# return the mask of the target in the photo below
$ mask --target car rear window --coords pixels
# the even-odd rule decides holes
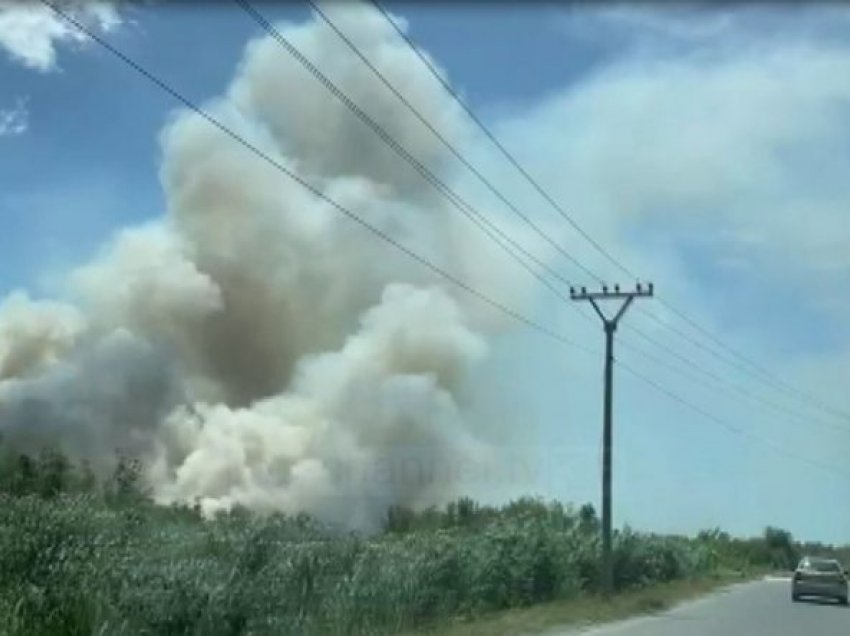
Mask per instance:
[[[811,560],[809,564],[811,569],[817,572],[829,573],[830,572],[841,572],[841,569],[838,563],[834,561],[818,560]]]

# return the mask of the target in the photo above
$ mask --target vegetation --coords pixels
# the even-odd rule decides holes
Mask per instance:
[[[677,603],[702,595],[723,586],[741,581],[752,572],[719,571],[708,576],[656,584],[624,591],[607,600],[597,595],[583,594],[573,598],[562,599],[521,608],[514,608],[493,612],[465,621],[463,617],[439,623],[417,632],[410,632],[407,636],[422,632],[443,636],[514,636],[518,634],[553,633],[554,629],[561,630],[566,627],[579,628],[605,622],[620,620],[638,615],[662,611]]]
[[[333,530],[306,516],[261,516],[238,509],[206,521],[192,508],[155,506],[138,488],[138,465],[122,459],[111,479],[99,484],[85,466],[73,466],[58,453],[46,452],[34,459],[9,454],[0,459],[0,635],[154,634],[159,635],[314,634],[393,633],[505,609],[530,606],[546,601],[588,598],[598,590],[598,520],[592,507],[572,508],[525,498],[495,509],[464,498],[443,508],[417,512],[395,507],[387,512],[385,531],[375,536],[358,536]],[[690,538],[639,533],[626,528],[615,535],[616,589],[637,590],[664,582],[698,579],[722,570],[792,566],[801,548],[787,532],[769,527],[762,538],[739,540],[715,529]]]

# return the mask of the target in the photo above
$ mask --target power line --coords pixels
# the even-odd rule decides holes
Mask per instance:
[[[726,381],[719,375],[695,363],[637,327],[628,326],[629,329],[640,337],[692,369],[722,385],[727,386],[751,399],[769,407],[819,425],[846,432],[850,432],[850,428],[818,419],[814,419],[795,410],[779,405],[756,394],[748,392],[733,383]]]
[[[557,341],[592,355],[599,355],[596,351],[563,335],[500,303],[409,248],[330,197],[267,153],[234,131],[162,80],[88,28],[81,22],[49,0],[40,0],[61,18],[73,26],[128,65],[140,74],[227,136],[328,204],[354,222],[467,293],[515,320]]]
[[[705,378],[712,380],[716,384],[711,388],[743,403],[742,398],[763,406],[792,419],[843,433],[850,434],[850,427],[844,426],[820,419],[816,419],[799,411],[777,403],[763,397],[755,393],[747,391],[736,384],[726,380],[718,374],[694,362],[640,328],[629,323],[624,323],[626,328],[647,342]],[[696,383],[705,386],[704,379],[696,378],[692,372],[649,353],[629,342],[622,340],[622,346],[655,363],[679,374],[683,374]],[[585,320],[593,322],[592,318],[583,312],[577,311]]]
[[[507,160],[550,205],[563,218],[586,240],[601,254],[621,271],[633,278],[638,278],[635,274],[584,230],[575,220],[533,177],[501,142],[466,103],[423,53],[412,39],[396,22],[378,0],[369,0],[387,22],[420,60],[435,78]],[[649,316],[687,340],[725,363],[787,395],[794,395],[826,412],[846,420],[850,421],[850,415],[825,403],[821,400],[798,389],[781,380],[724,343],[710,332],[660,296],[659,302],[694,329],[739,360],[745,363],[747,368],[727,359],[716,351],[668,324],[647,310],[640,312]],[[582,265],[582,269],[598,280],[602,279]],[[755,369],[760,375],[755,374],[751,369]]]
[[[333,21],[314,0],[307,0],[317,15],[373,73],[394,96],[468,169],[499,199],[552,245],[558,248],[559,252],[591,276],[601,282],[601,278],[584,266],[549,237],[542,233],[536,225],[512,203],[474,166],[456,149],[386,77],[359,48]],[[641,311],[695,346],[760,381],[765,381],[757,376],[753,376],[749,369],[720,355],[714,350],[673,325],[669,325],[649,311]],[[375,2],[377,8],[393,26],[397,33],[404,38],[417,54],[455,99],[460,99],[450,85],[438,74],[429,61],[412,43],[407,36],[381,7]],[[268,23],[257,10],[253,8],[248,0],[236,0],[249,14],[256,19],[280,41],[282,35]],[[526,250],[513,243],[519,249],[545,271],[566,284],[570,283],[549,267],[529,254]],[[461,105],[476,122],[485,129],[485,133],[498,144],[498,140],[461,100]],[[667,352],[673,353],[669,347],[664,346],[652,339],[647,338]],[[291,52],[292,44],[287,42],[286,49]],[[541,277],[534,273],[537,279],[543,282]],[[563,302],[564,297],[558,294]],[[510,156],[511,162],[516,161]]]
[[[850,422],[850,415],[823,402],[818,398],[800,390],[786,383],[759,365],[743,356],[730,347],[699,324],[662,298],[658,298],[662,305],[692,327],[714,342],[718,346],[766,378],[763,382],[771,384],[778,390],[786,394],[797,394],[819,407],[821,410]],[[652,316],[663,324],[657,317]]]
[[[732,382],[726,380],[718,374],[695,363],[642,330],[625,322],[626,328],[679,362],[682,366],[675,364],[648,352],[629,341],[621,339],[621,346],[637,355],[658,365],[705,388],[707,379],[711,382],[710,389],[733,399],[742,404],[753,406],[754,404],[771,410],[782,415],[789,421],[813,424],[825,429],[850,434],[850,428],[819,419],[814,419],[806,414],[777,403],[744,389]],[[592,323],[592,318],[578,309],[579,316]]]
[[[839,467],[817,461],[810,458],[792,453],[768,440],[749,431],[736,426],[683,398],[677,394],[637,371],[619,360],[614,360],[618,366],[668,398],[722,427],[731,433],[745,437],[768,448],[776,454],[785,458],[805,463],[816,468],[850,478],[850,474]]]
[[[248,0],[233,0],[336,97],[387,144],[409,163],[433,186],[464,214],[471,212],[481,221],[487,222],[485,217],[458,195],[415,158],[382,127],[359,107],[335,84],[308,60],[300,50],[280,33]],[[362,53],[350,39],[342,33],[328,17],[312,0],[307,0],[317,11],[319,16],[378,77],[391,92],[436,136],[471,170],[495,192],[500,194],[410,103]],[[667,346],[635,327],[629,328],[671,355],[706,374],[713,375],[699,367]],[[565,279],[503,233],[499,235],[545,271],[567,284]],[[566,298],[546,280],[515,255],[510,255],[562,301],[567,302]],[[500,195],[501,200],[511,206],[510,202]],[[500,244],[509,254],[511,250]],[[523,219],[527,218],[513,208]],[[493,239],[491,233],[484,231]],[[481,223],[475,223],[482,229]],[[580,312],[584,318],[589,318]]]
[[[551,276],[567,284],[570,282],[522,246],[463,198],[417,159],[384,128],[371,117],[323,73],[296,47],[288,40],[248,2],[243,0],[233,0],[335,97],[390,148],[412,167],[417,173],[455,208],[481,230],[534,277],[556,295],[565,300],[562,293],[513,252],[504,243],[508,244]]]
[[[377,0],[370,0],[375,7],[429,70],[432,74],[505,157],[524,177],[541,196],[584,238],[621,271],[633,279],[640,278],[628,269],[591,236],[561,207],[517,160],[512,155],[443,77],[430,61],[419,49],[414,42]],[[597,275],[591,274],[598,281],[603,282]]]
[[[519,252],[547,274],[565,285],[571,285],[570,281],[526,249],[498,227],[417,159],[384,128],[359,106],[341,89],[320,70],[290,41],[286,38],[247,0],[233,0],[237,5],[256,22],[336,98],[389,147],[412,167],[454,207],[470,220],[528,272],[564,303],[576,310],[563,293],[519,257],[511,248]],[[553,245],[558,246],[525,216],[512,206],[516,213],[534,228],[537,233]],[[441,140],[453,150],[471,169],[476,170],[441,136]],[[412,110],[412,105],[393,88],[395,95]],[[416,111],[421,119],[436,135],[440,134]],[[388,87],[392,85],[382,76]],[[502,241],[512,246],[506,246]],[[502,200],[507,201],[501,194]],[[494,233],[500,238],[495,238]]]
[[[41,0],[42,4],[48,7],[58,16],[112,54],[221,132],[282,173],[345,216],[406,255],[475,298],[515,320],[560,343],[597,357],[598,352],[559,333],[504,305],[420,255],[331,198],[258,147],[235,132],[152,73],[49,0]],[[766,444],[781,455],[828,470],[835,470],[835,468],[787,452],[769,442],[740,429],[734,427],[701,408],[693,405],[671,391],[622,363],[616,362],[621,367],[675,401],[689,407],[706,418],[721,424],[734,432],[745,435]]]
[[[578,268],[601,283],[600,279],[558,243],[549,236],[527,215],[520,210],[509,200],[473,165],[458,151],[456,147],[439,132],[420,112],[381,72],[337,26],[313,0],[306,0],[320,18],[373,73],[396,98],[404,104],[407,108],[465,167],[473,173],[484,186],[510,209],[512,213],[522,219],[540,237]],[[326,77],[253,6],[249,0],[233,0],[256,21],[312,74],[330,90],[335,92],[326,81]],[[358,117],[365,115],[343,92],[339,91],[345,97],[340,97],[349,108],[356,108]],[[450,191],[445,184],[441,183],[443,189]],[[470,207],[465,202],[463,207]],[[373,129],[373,124],[367,123]]]
[[[417,169],[423,177],[433,185],[457,207],[457,201],[468,210],[476,210],[441,181],[422,164],[417,160],[382,127],[370,117],[303,55],[303,53],[281,34],[248,0],[233,0],[291,55],[386,143]],[[391,92],[441,141],[452,151],[454,155],[518,215],[529,223],[527,217],[520,212],[434,128],[362,53],[350,39],[342,33],[328,17],[312,0],[307,1],[316,10],[319,16],[378,77]],[[507,239],[551,275],[554,271],[513,241]],[[686,360],[665,346],[635,328],[631,328],[666,351]],[[533,275],[542,282],[562,300],[567,300],[533,270]],[[533,228],[551,244],[552,240],[532,224]],[[553,274],[563,282],[567,282],[558,273]],[[475,211],[476,215],[483,217],[479,212]]]
[[[725,381],[722,377],[695,364],[686,358],[677,356],[680,361],[687,366],[680,366],[647,352],[628,341],[620,341],[623,347],[652,362],[669,370],[681,377],[685,377],[696,384],[706,387],[706,378],[713,382],[711,390],[721,393],[743,404],[748,402],[751,407],[753,403],[770,409],[779,414],[783,415],[789,422],[793,421],[816,425],[822,428],[850,435],[850,428],[822,420],[812,418],[802,413],[771,401],[741,388],[733,383]],[[699,376],[695,373],[689,369],[699,372]]]
[[[315,0],[307,0],[318,16],[372,72],[393,95],[468,169],[493,193],[515,213],[524,220],[529,221],[492,183],[455,148],[387,78],[360,49],[334,22],[321,8]],[[630,329],[655,346],[700,372],[711,377],[721,384],[726,384],[721,378],[697,365],[674,350],[636,327],[628,325]],[[702,350],[719,357],[717,352],[673,325],[668,325],[654,314],[647,311],[643,312]],[[570,284],[563,277],[519,246],[514,244],[522,250],[526,257],[532,258],[539,267],[565,284]],[[236,0],[254,17],[260,19],[263,26],[277,31],[251,6],[249,0]],[[791,409],[784,409],[758,397],[744,392],[749,397],[760,403],[787,413]],[[749,369],[720,356],[720,359],[746,373],[752,373]],[[441,82],[452,92],[451,86],[437,75]],[[582,269],[598,279],[596,275],[580,264]],[[430,62],[425,57],[420,55],[421,60],[430,66]],[[396,27],[396,32],[403,36],[407,35]],[[537,279],[546,284],[541,276],[534,274]],[[561,294],[555,292],[562,301],[566,300]],[[573,256],[566,254],[575,263]],[[276,31],[276,36],[283,37]],[[741,389],[733,386],[733,390]],[[840,430],[848,430],[836,426]]]
[[[659,325],[677,335],[683,340],[727,365],[750,377],[755,379],[764,384],[787,395],[787,392],[783,391],[774,385],[761,375],[755,374],[749,366],[745,366],[741,364],[733,358],[725,356],[718,350],[708,346],[690,334],[674,325],[665,321],[657,315],[647,310],[641,310],[638,308],[639,313],[650,318]],[[668,304],[659,295],[658,299],[660,303],[669,309],[673,308]]]

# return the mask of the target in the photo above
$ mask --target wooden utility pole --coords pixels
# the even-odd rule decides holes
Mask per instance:
[[[611,491],[612,471],[612,436],[613,368],[614,358],[613,354],[614,336],[619,321],[636,297],[651,297],[654,291],[652,282],[645,288],[639,282],[634,291],[621,291],[619,285],[615,285],[612,291],[604,285],[601,292],[588,292],[586,288],[570,288],[571,299],[578,301],[589,301],[603,322],[606,340],[604,384],[602,487],[602,587],[604,595],[608,598],[613,590],[613,565],[611,545],[612,523],[612,495]],[[597,300],[625,299],[620,308],[613,318],[609,318],[602,312]]]

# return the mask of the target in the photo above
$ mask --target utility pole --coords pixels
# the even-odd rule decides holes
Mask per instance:
[[[612,292],[607,286],[603,286],[601,292],[588,292],[584,286],[579,289],[571,287],[570,292],[571,299],[577,301],[589,301],[603,322],[606,340],[604,383],[602,486],[602,585],[604,597],[609,597],[613,590],[613,565],[611,545],[612,523],[612,500],[611,493],[612,471],[612,437],[613,357],[614,337],[618,323],[636,297],[651,297],[654,291],[652,282],[645,288],[638,282],[634,291],[621,291],[619,285],[615,285]],[[613,318],[608,318],[602,311],[597,301],[612,299],[625,299],[620,308]]]

